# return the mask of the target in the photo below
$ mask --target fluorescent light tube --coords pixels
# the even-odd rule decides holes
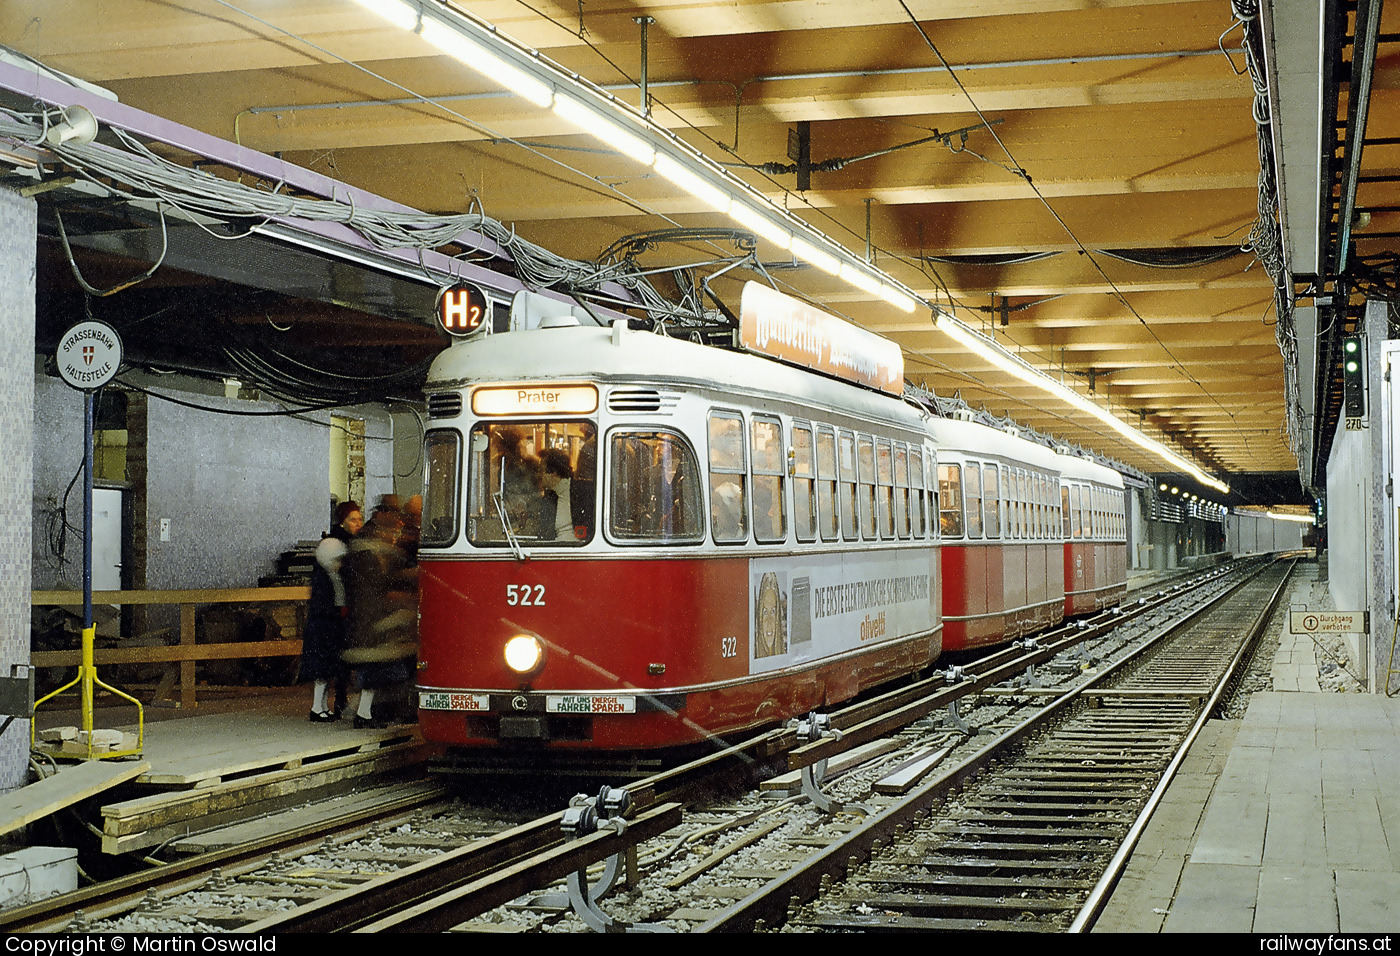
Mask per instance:
[[[791,245],[791,252],[798,258],[833,276],[839,276],[841,269],[841,264],[840,260],[809,242],[794,235]]]
[[[729,212],[730,217],[742,226],[752,231],[759,236],[785,250],[790,248],[793,237],[789,230],[779,225],[767,216],[753,209],[741,201],[733,200]]]
[[[727,213],[731,204],[730,197],[722,190],[706,181],[699,175],[667,154],[657,152],[653,166],[659,174],[714,209]]]
[[[553,100],[553,86],[541,81],[508,62],[453,27],[425,16],[420,33],[425,40],[486,77],[540,107],[549,108]]]
[[[556,113],[606,145],[647,166],[653,165],[656,154],[654,148],[646,141],[626,130],[615,121],[603,115],[597,110],[563,93],[558,93],[555,97],[553,109]]]
[[[384,18],[393,25],[411,32],[415,30],[418,22],[418,11],[400,0],[356,0],[360,5]]]

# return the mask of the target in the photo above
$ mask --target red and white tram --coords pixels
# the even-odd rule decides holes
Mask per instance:
[[[866,688],[924,669],[944,652],[1003,642],[1119,600],[1126,573],[1122,481],[1112,470],[980,424],[937,418],[902,398],[902,357],[893,344],[751,282],[742,302],[741,342],[753,355],[615,326],[583,326],[566,314],[527,331],[475,335],[443,351],[428,374],[427,486],[420,549],[419,719],[424,738],[456,747],[657,750],[728,735],[848,699]]]
[[[1078,457],[1058,454],[1060,477],[1059,483],[1064,565],[1064,612],[1066,616],[1088,613],[1119,603],[1126,592],[1126,572],[1127,568],[1125,492],[1121,474],[1107,467]]]
[[[899,351],[886,342],[760,287],[745,296],[745,342],[774,351],[806,348],[829,367],[866,382],[863,388],[764,358],[624,328],[583,326],[566,317],[540,328],[463,340],[438,356],[428,378],[427,478],[421,544],[419,718],[425,739],[463,747],[522,745],[608,750],[665,748],[732,733],[847,699],[867,687],[926,668],[942,652],[934,452],[926,414],[900,399]]]
[[[970,422],[941,419],[929,422],[938,455],[945,651],[958,651],[994,644],[1053,626],[1064,617],[1066,583],[1058,499],[1059,457],[1050,449],[999,430]]]

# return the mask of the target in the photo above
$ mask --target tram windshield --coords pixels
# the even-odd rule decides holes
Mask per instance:
[[[514,546],[522,542],[535,546],[577,546],[591,541],[594,531],[597,458],[596,427],[587,421],[479,422],[472,430],[469,445],[467,492],[467,535],[472,544],[484,546]]]

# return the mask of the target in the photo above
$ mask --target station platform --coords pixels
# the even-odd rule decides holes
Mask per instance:
[[[1400,702],[1381,695],[1324,690],[1334,685],[1335,664],[1308,636],[1288,634],[1285,615],[1274,615],[1281,639],[1273,666],[1273,690],[1255,693],[1242,719],[1209,721],[1140,841],[1110,901],[1094,928],[1094,932],[1389,933],[1400,929]],[[1284,609],[1332,610],[1315,564],[1301,564]]]
[[[351,718],[327,724],[309,722],[308,687],[266,689],[246,688],[206,693],[199,709],[146,707],[143,748],[138,756],[85,761],[53,760],[54,774],[0,798],[0,838],[73,803],[95,804],[101,817],[102,845],[106,853],[125,853],[160,845],[177,852],[198,853],[221,841],[214,830],[293,808],[325,794],[374,788],[385,777],[425,761],[431,752],[412,724],[355,730]],[[99,707],[94,716],[94,728],[136,732],[135,707]],[[40,711],[35,719],[40,730],[80,723],[76,711]]]

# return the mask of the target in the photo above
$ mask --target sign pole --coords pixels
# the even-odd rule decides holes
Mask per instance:
[[[144,713],[141,703],[133,697],[101,681],[96,675],[92,577],[95,392],[114,378],[122,362],[122,343],[115,330],[104,322],[89,320],[78,323],[67,330],[60,340],[55,357],[58,372],[66,383],[84,395],[83,503],[83,614],[80,669],[77,677],[34,703],[34,710],[76,685],[79,689],[82,727],[80,742],[86,742],[86,759],[119,758],[141,754],[144,744]],[[136,705],[137,732],[135,747],[108,747],[100,752],[95,745],[94,694],[98,686]],[[56,755],[82,758],[83,754],[61,749]],[[31,747],[35,742],[35,722],[31,713]]]
[[[94,391],[84,389],[84,482],[83,589],[84,595],[81,649],[82,661],[81,713],[83,730],[90,749],[94,725],[95,629],[93,617],[92,575],[94,401]]]

